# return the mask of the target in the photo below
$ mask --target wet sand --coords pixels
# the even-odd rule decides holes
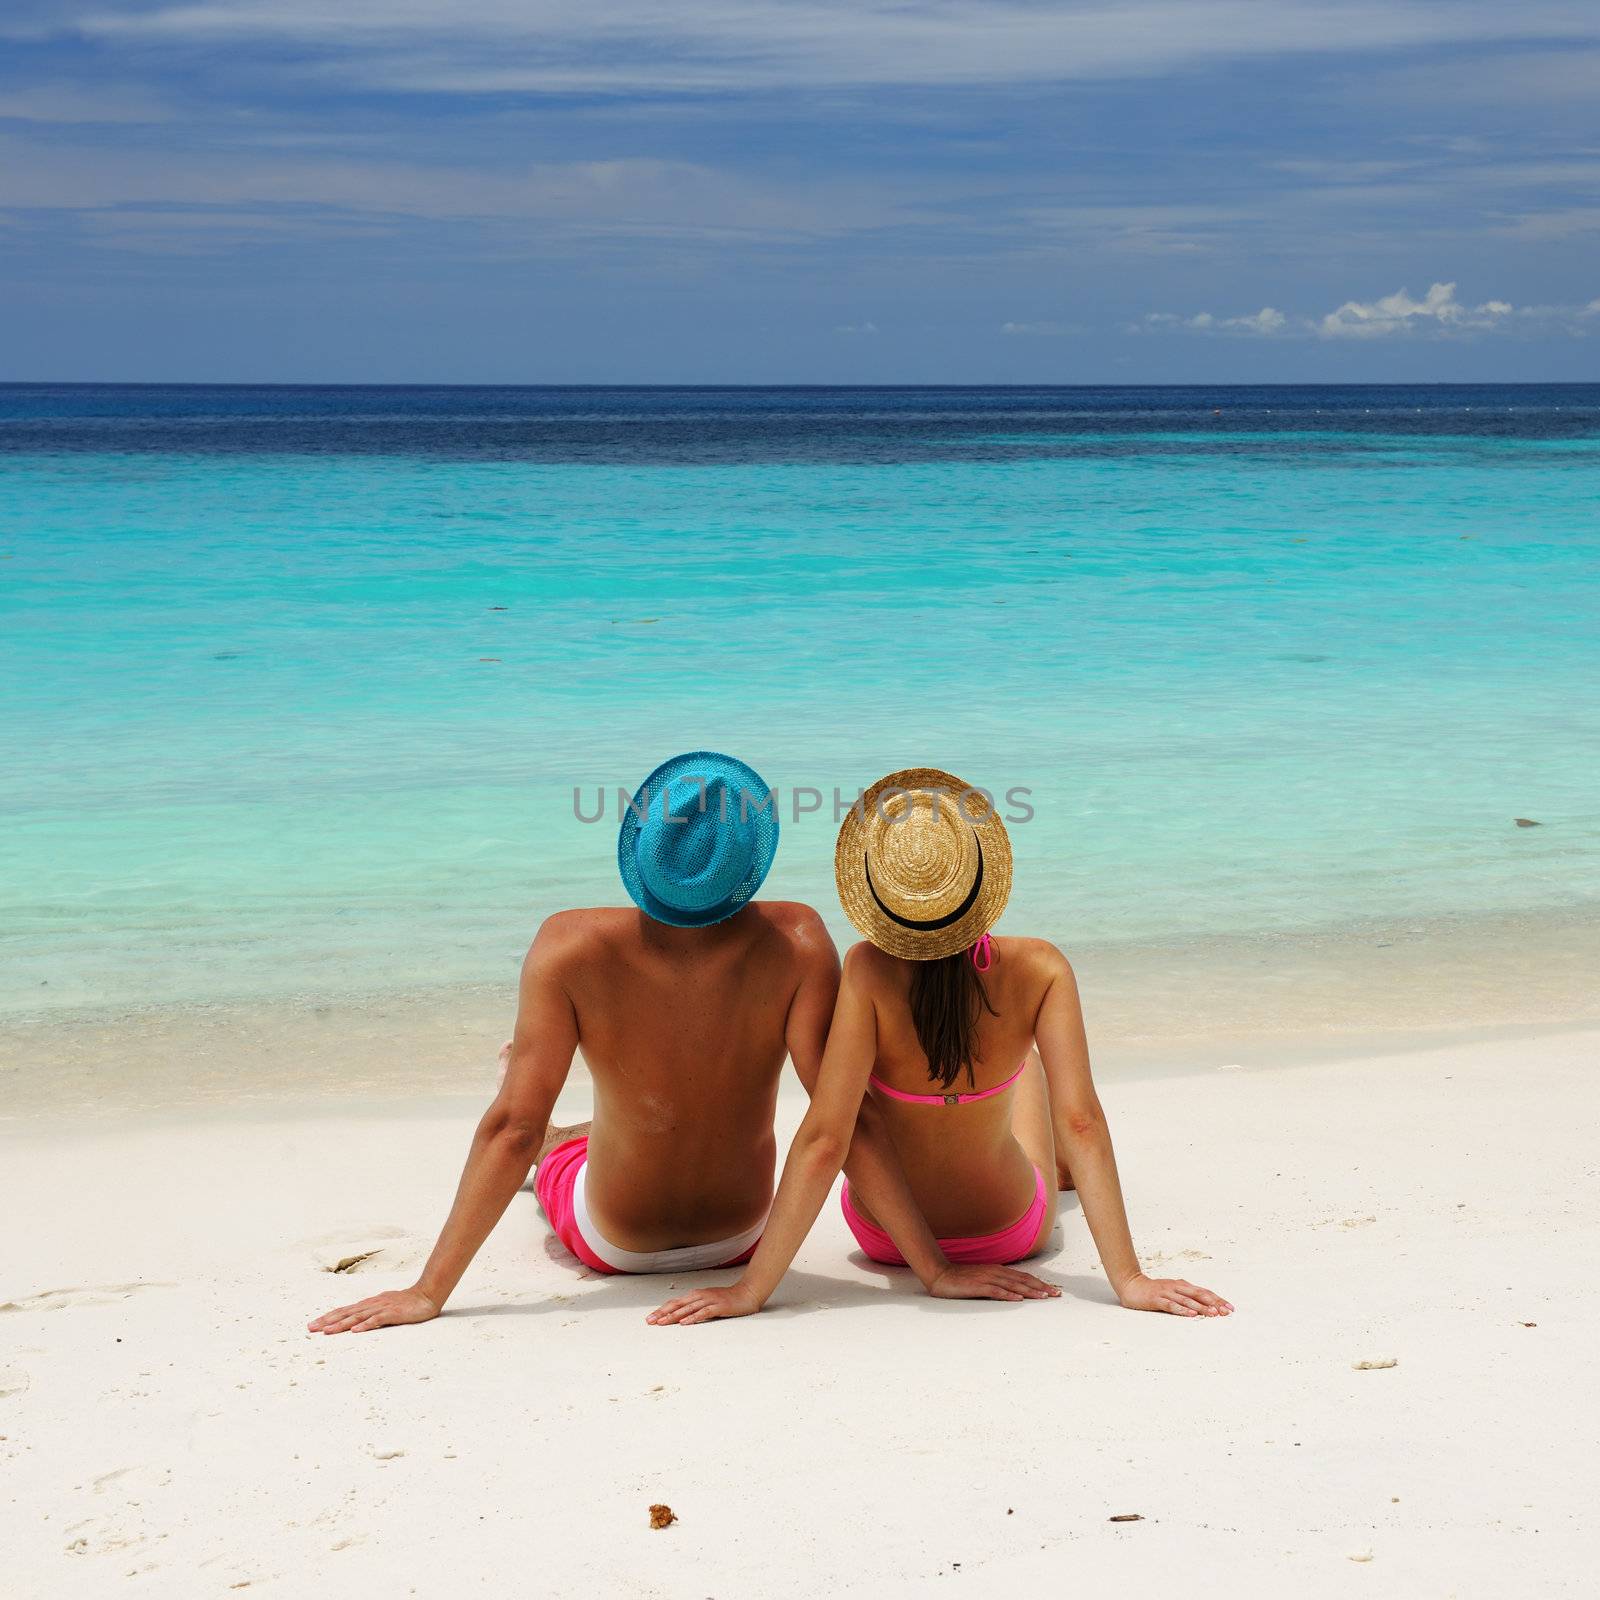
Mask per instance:
[[[1384,922],[1283,934],[1233,935],[1155,945],[1078,946],[1060,937],[1078,970],[1096,1061],[1104,1070],[1142,1076],[1227,1060],[1282,1064],[1494,1036],[1526,1038],[1600,1023],[1600,915],[1576,912]],[[486,1092],[494,1082],[494,1054],[512,1028],[514,981],[386,993],[327,991],[197,1005],[39,1009],[0,1016],[0,1120],[61,1113],[90,1118],[177,1108],[228,1110],[327,1100],[356,1104],[437,1094]]]

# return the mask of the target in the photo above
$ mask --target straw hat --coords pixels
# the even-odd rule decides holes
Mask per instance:
[[[771,866],[778,840],[777,806],[765,781],[747,764],[716,752],[696,751],[669,758],[651,773],[624,812],[618,838],[618,867],[629,896],[651,918],[678,927],[705,927],[730,917],[753,898]]]
[[[1012,855],[1007,832],[986,793],[939,769],[915,768],[892,773],[876,782],[847,814],[836,844],[836,883],[842,906],[854,926],[877,947],[906,960],[933,960],[970,947],[999,920],[1011,889]]]

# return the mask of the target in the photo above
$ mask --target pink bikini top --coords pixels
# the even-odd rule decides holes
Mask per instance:
[[[911,1104],[953,1106],[984,1100],[1000,1094],[1013,1085],[1026,1069],[1028,1062],[1026,1057],[1014,1073],[1000,1084],[984,1090],[965,1093],[921,1094],[904,1092],[890,1086],[874,1074],[869,1077],[870,1084],[892,1099]]]

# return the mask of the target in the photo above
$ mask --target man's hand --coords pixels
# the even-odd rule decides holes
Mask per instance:
[[[703,1289],[666,1302],[647,1317],[647,1323],[654,1325],[691,1325],[717,1319],[740,1317],[756,1313],[761,1309],[761,1302],[739,1282],[727,1287]]]
[[[1060,1289],[1029,1273],[1005,1265],[949,1264],[926,1287],[932,1297],[946,1299],[987,1299],[1013,1301],[1059,1297]]]
[[[440,1305],[416,1287],[389,1291],[331,1311],[308,1324],[308,1331],[328,1334],[371,1331],[383,1327],[425,1322],[440,1315]]]
[[[1234,1307],[1211,1291],[1183,1280],[1153,1279],[1141,1273],[1126,1282],[1119,1290],[1119,1299],[1124,1308],[1165,1313],[1186,1317],[1230,1315]]]

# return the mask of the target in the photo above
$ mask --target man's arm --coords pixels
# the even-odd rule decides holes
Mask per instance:
[[[566,938],[547,921],[532,944],[522,970],[517,1021],[506,1073],[496,1096],[477,1127],[451,1211],[417,1282],[409,1288],[387,1292],[330,1312],[309,1324],[309,1331],[327,1333],[370,1331],[386,1326],[425,1321],[438,1315],[475,1255],[525,1181],[545,1135],[551,1111],[568,1074],[578,1040],[575,1011],[557,973],[557,957]]]
[[[1142,1272],[1133,1244],[1108,1125],[1093,1082],[1081,1006],[1074,974],[1064,955],[1052,948],[1048,951],[1052,972],[1036,1025],[1036,1038],[1049,1089],[1056,1150],[1067,1162],[1104,1271],[1120,1301],[1127,1308],[1167,1312],[1182,1316],[1228,1315],[1233,1307],[1212,1292],[1183,1280],[1151,1279]]]

